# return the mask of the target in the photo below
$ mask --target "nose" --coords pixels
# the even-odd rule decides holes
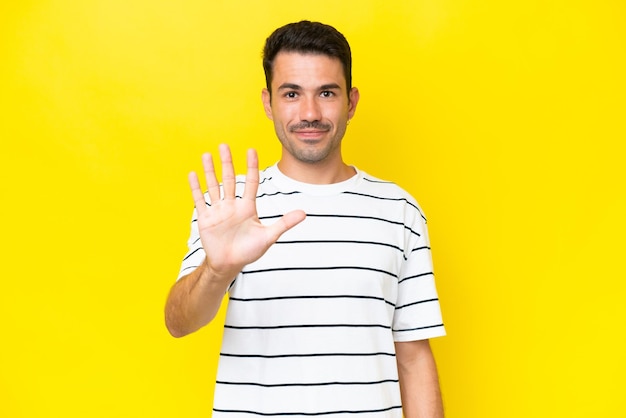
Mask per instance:
[[[318,102],[315,97],[310,97],[301,101],[300,108],[300,120],[310,122],[318,121],[321,120],[321,108]]]

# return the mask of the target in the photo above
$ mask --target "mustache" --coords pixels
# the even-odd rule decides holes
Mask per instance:
[[[331,129],[330,124],[323,123],[319,121],[314,121],[310,122],[306,121],[302,121],[289,127],[289,131],[292,132],[308,129],[314,129],[318,130],[327,131]]]

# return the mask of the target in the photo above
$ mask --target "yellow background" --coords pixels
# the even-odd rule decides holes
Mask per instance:
[[[162,307],[184,253],[192,207],[186,181],[187,171],[199,168],[199,154],[230,142],[241,168],[247,147],[257,147],[264,167],[279,158],[279,146],[259,101],[263,80],[260,55],[264,39],[275,27],[299,19],[321,20],[337,26],[351,42],[354,58],[354,84],[361,89],[361,102],[345,139],[346,160],[371,173],[397,182],[417,197],[429,218],[439,291],[449,336],[434,341],[448,417],[615,417],[624,415],[625,338],[624,327],[626,207],[625,186],[626,9],[622,0],[569,0],[273,1],[23,0],[0,5],[0,91],[2,278],[0,290],[0,417],[208,417],[220,335],[219,322],[181,341],[169,337],[162,322]]]

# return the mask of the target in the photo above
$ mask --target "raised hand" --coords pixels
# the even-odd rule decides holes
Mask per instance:
[[[223,175],[221,188],[216,176],[211,155],[207,154],[203,155],[203,166],[210,200],[207,204],[197,175],[192,172],[189,176],[189,181],[198,216],[197,223],[202,245],[206,255],[205,262],[193,271],[176,282],[170,291],[165,305],[165,323],[172,336],[181,337],[197,330],[211,321],[218,311],[227,288],[244,266],[260,258],[267,250],[282,234],[303,220],[306,216],[303,211],[293,211],[283,215],[276,223],[267,226],[260,223],[256,209],[256,195],[259,183],[258,159],[255,150],[248,150],[246,182],[242,198],[235,198],[235,174],[230,151],[227,145],[220,145],[219,149]]]
[[[303,220],[306,216],[303,211],[293,211],[283,215],[277,222],[268,226],[262,224],[259,220],[256,208],[256,195],[259,183],[258,157],[255,150],[250,149],[247,154],[247,170],[245,186],[242,198],[235,198],[235,174],[230,149],[223,143],[219,148],[222,170],[222,189],[217,179],[211,154],[204,154],[202,158],[210,203],[206,203],[196,172],[189,173],[189,181],[198,216],[198,226],[201,242],[206,255],[206,262],[210,275],[219,280],[231,281],[244,266],[260,258],[267,250],[282,234]]]

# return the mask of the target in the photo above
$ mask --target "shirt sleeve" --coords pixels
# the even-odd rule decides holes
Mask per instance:
[[[191,229],[189,238],[187,242],[188,250],[182,261],[180,270],[178,275],[177,280],[190,273],[202,263],[205,257],[205,253],[199,235],[197,223],[197,210],[194,209],[191,222]]]
[[[406,258],[402,266],[398,281],[398,293],[392,329],[395,342],[399,342],[419,340],[442,336],[446,334],[443,322],[435,281],[430,244],[426,222],[418,206],[414,211],[407,210],[407,214],[412,212],[407,223]]]

